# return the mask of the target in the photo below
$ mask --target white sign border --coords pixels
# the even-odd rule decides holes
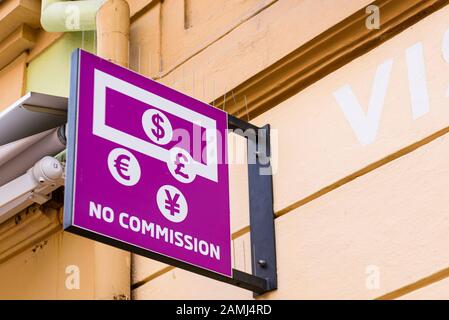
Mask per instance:
[[[93,104],[93,134],[164,162],[167,163],[170,161],[170,151],[155,144],[106,125],[106,87],[111,89],[178,117],[186,120],[206,129],[206,151],[208,156],[206,164],[201,163],[193,160],[196,174],[212,181],[218,182],[217,138],[216,121],[199,113],[182,106],[174,102],[147,91],[137,86],[108,74],[95,68],[94,73],[94,92],[95,92]]]

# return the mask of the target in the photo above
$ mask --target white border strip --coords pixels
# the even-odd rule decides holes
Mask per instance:
[[[106,88],[109,88],[133,98],[202,127],[206,129],[206,141],[207,163],[205,164],[193,160],[196,174],[218,183],[218,172],[217,167],[218,163],[216,121],[201,114],[145,90],[132,84],[96,69],[94,71],[94,80],[93,129],[93,134],[159,160],[167,163],[170,159],[170,151],[155,144],[106,125]]]

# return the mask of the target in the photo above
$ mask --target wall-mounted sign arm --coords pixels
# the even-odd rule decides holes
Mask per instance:
[[[270,159],[270,126],[258,127],[230,115],[228,115],[228,127],[247,139],[248,168],[249,188],[250,224],[252,274],[246,274],[242,272],[234,270],[233,277],[241,280],[241,282],[248,282],[258,288],[252,289],[255,295],[264,293],[273,290],[277,288],[277,275],[273,200],[272,173]],[[249,129],[254,130],[255,134],[249,134],[245,132]]]
[[[228,128],[232,130],[240,129],[244,131],[250,129],[257,131],[261,128],[254,125],[250,123],[240,119],[234,116],[228,115]]]

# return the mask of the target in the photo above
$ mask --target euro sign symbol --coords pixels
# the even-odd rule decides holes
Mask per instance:
[[[128,155],[122,154],[115,159],[114,164],[115,167],[119,176],[126,180],[130,180],[130,176],[125,173],[129,173],[129,166],[131,158]]]
[[[164,119],[161,117],[159,113],[157,113],[152,116],[152,122],[155,127],[156,128],[151,129],[152,132],[158,141],[165,136],[165,132],[163,126],[162,128],[161,123],[164,123]]]

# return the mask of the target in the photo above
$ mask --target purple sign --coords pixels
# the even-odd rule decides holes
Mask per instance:
[[[227,142],[227,113],[167,87],[161,84],[81,50],[76,50],[72,57],[72,74],[69,106],[67,172],[64,226],[67,230],[169,263],[179,261],[181,267],[193,266],[231,277],[229,179],[226,150]]]

